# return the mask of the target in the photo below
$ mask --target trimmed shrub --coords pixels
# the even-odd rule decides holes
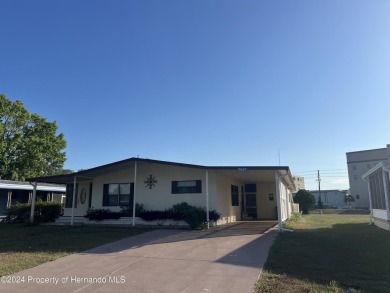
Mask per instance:
[[[89,209],[84,216],[86,218],[90,220],[101,221],[107,219],[117,219],[121,218],[122,214],[121,212],[114,212],[107,209]]]
[[[205,225],[206,221],[207,221],[205,209],[198,207],[190,206],[188,210],[186,211],[184,221],[188,223],[191,229],[195,229]]]
[[[212,221],[217,221],[221,218],[221,214],[216,211],[217,210],[211,210],[213,211],[209,211],[209,220]]]
[[[48,222],[52,222],[56,220],[59,216],[63,214],[63,207],[61,203],[57,202],[41,202],[35,202],[34,218],[34,222],[37,223]],[[6,213],[6,217],[5,221],[11,223],[26,223],[30,221],[31,207],[31,203],[18,203],[14,205],[7,209]]]
[[[139,217],[146,221],[161,220],[166,220],[173,219],[171,210],[166,210],[160,211],[156,210],[158,211],[142,211],[139,215]]]
[[[132,204],[125,206],[121,206],[121,213],[122,217],[132,217],[133,215],[133,204]],[[144,210],[144,206],[145,205],[136,203],[135,216],[137,217],[141,216],[140,215]]]
[[[190,228],[195,229],[205,225],[206,221],[206,212],[204,208],[192,206],[185,202],[181,202],[183,203],[176,204],[171,208],[167,210],[159,211],[142,211],[139,215],[139,217],[146,221],[161,220],[170,220],[178,221],[182,220],[186,222],[190,227]],[[212,221],[216,221],[220,218],[220,214],[215,211],[209,211],[209,219]]]

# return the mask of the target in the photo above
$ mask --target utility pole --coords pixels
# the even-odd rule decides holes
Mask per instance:
[[[318,204],[319,208],[322,208],[321,190],[320,184],[321,180],[320,175],[320,170],[317,170],[317,175],[318,187],[319,193]]]

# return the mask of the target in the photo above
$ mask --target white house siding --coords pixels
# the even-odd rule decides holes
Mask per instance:
[[[147,165],[142,165],[138,167],[137,177],[136,198],[136,202],[144,204],[146,210],[166,209],[172,207],[175,203],[186,202],[192,205],[202,207],[206,207],[206,170],[191,168],[174,166],[157,164],[149,164]],[[202,193],[176,194],[172,194],[172,181],[186,181],[189,180],[202,180]],[[148,188],[144,182],[149,175],[156,177],[157,182],[155,187],[151,189]],[[215,209],[215,205],[212,204],[209,206],[210,210]],[[209,177],[209,184],[212,183]]]
[[[242,219],[241,213],[245,204],[245,184],[256,184],[256,208],[257,220],[277,219],[277,188],[280,194],[281,216],[282,221],[287,220],[291,212],[291,193],[283,183],[286,178],[281,176],[277,187],[273,179],[280,175],[279,171],[269,170],[245,170],[245,172],[231,168],[210,167],[208,172],[206,167],[190,166],[185,166],[177,164],[165,164],[140,161],[137,164],[137,180],[134,193],[136,203],[143,204],[145,210],[162,210],[170,208],[175,204],[185,202],[191,205],[206,208],[206,173],[208,173],[208,190],[209,197],[208,202],[210,211],[215,210],[223,215],[223,223],[236,221]],[[96,209],[109,209],[113,211],[121,211],[120,206],[103,206],[103,194],[104,184],[125,183],[134,183],[134,165],[127,164],[125,169],[118,171],[112,171],[103,175],[95,175],[99,173],[103,174],[104,170],[92,171],[88,174],[94,174],[92,180],[81,177],[86,173],[81,173],[77,180],[78,188],[78,194],[76,198],[77,205],[74,211],[74,216],[84,216],[89,207]],[[202,186],[201,193],[172,194],[172,181],[188,181],[191,180],[201,180]],[[231,193],[231,185],[238,186],[239,206],[232,206]],[[158,182],[150,189],[145,182],[150,175]],[[83,205],[80,201],[80,193],[83,187],[86,191],[87,199]],[[72,216],[71,208],[66,208],[64,216]],[[92,199],[89,204],[90,186],[92,182]]]
[[[206,208],[206,170],[199,169],[158,164],[153,164],[143,165],[139,164],[137,167],[137,182],[135,192],[136,202],[144,205],[145,210],[163,210],[171,207],[175,204],[182,202],[186,202],[192,205]],[[109,173],[93,178],[92,182],[93,186],[91,207],[97,209],[103,208],[117,211],[121,210],[119,206],[102,206],[103,200],[103,185],[111,183],[134,183],[134,168],[130,168],[125,170]],[[172,194],[172,181],[185,181],[188,180],[202,180],[202,193],[176,194]],[[216,208],[215,191],[215,180],[213,180],[213,176],[209,176],[209,195],[210,193],[209,206],[210,211]],[[79,194],[77,197],[77,207],[74,211],[74,216],[83,216],[88,208],[88,196],[84,205],[80,204]],[[149,189],[144,182],[150,174],[158,181],[153,188]],[[89,187],[90,181],[78,181],[78,194],[84,187],[87,191],[87,195],[89,195]],[[65,209],[65,216],[71,216],[71,209]]]
[[[284,221],[288,219],[291,213],[291,208],[290,199],[291,195],[290,192],[284,184],[280,180],[279,185],[280,198],[281,210],[281,217],[282,221]]]
[[[216,196],[214,197],[217,203],[216,208],[217,212],[221,213],[223,218],[228,222],[233,222],[241,219],[241,204],[242,204],[241,200],[242,196],[241,191],[241,187],[242,183],[238,181],[219,174],[215,174],[215,184],[212,186],[215,187],[215,192]],[[232,206],[231,195],[231,185],[238,186],[239,196],[239,206]]]
[[[275,183],[273,182],[258,182],[257,185],[257,208],[258,218],[261,219],[277,219],[277,201],[275,189]],[[273,200],[269,200],[270,193],[271,194],[273,194],[274,198]]]

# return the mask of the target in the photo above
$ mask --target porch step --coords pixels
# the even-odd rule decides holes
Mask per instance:
[[[57,219],[56,218],[55,224],[58,224],[69,225],[71,221],[71,217],[67,217],[61,216]],[[84,223],[86,219],[83,217],[74,217],[73,222],[79,224],[84,224]]]

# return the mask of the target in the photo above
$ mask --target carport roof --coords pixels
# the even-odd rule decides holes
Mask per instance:
[[[182,167],[195,168],[199,169],[219,171],[227,176],[239,179],[240,178],[248,177],[248,171],[256,171],[257,174],[261,173],[271,178],[274,173],[269,173],[269,171],[285,171],[293,185],[292,176],[288,166],[206,166],[190,164],[172,162],[148,159],[140,158],[128,158],[130,159],[123,160],[81,171],[68,174],[51,176],[38,177],[28,178],[27,181],[34,182],[40,182],[64,184],[72,182],[74,177],[85,178],[91,178],[102,175],[109,172],[118,171],[133,167],[136,161],[138,165],[149,164],[161,164]]]

